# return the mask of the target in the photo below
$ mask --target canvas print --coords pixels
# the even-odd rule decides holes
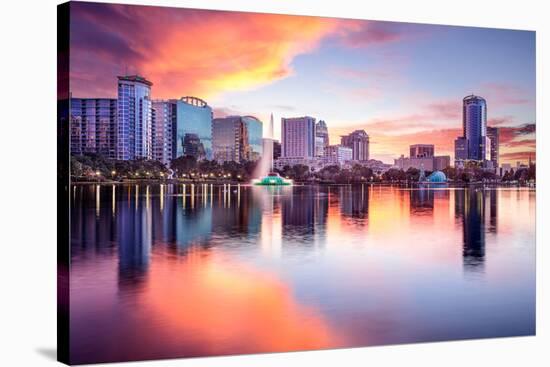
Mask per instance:
[[[58,86],[59,360],[72,364],[312,350],[535,335],[535,220],[536,198],[535,31],[435,25],[305,16],[79,2],[69,2],[58,7]]]

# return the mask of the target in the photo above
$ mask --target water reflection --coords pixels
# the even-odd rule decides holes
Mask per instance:
[[[534,325],[534,190],[458,189],[409,189],[363,185],[270,188],[227,185],[182,184],[178,185],[82,185],[73,187],[71,211],[72,249],[71,292],[72,352],[77,363],[135,359],[277,351],[481,337],[533,334]],[[464,279],[464,273],[484,276]],[[456,315],[476,314],[466,320]]]

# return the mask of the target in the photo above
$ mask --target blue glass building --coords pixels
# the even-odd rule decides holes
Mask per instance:
[[[199,98],[187,96],[182,98],[177,101],[176,136],[176,153],[175,157],[186,155],[194,156],[198,159],[212,159],[212,109],[206,102]],[[197,152],[204,152],[204,156],[200,154]]]
[[[248,143],[250,150],[250,154],[249,158],[251,161],[255,161],[259,159],[263,152],[263,125],[260,120],[253,116],[243,116],[242,120],[245,124],[247,129]]]
[[[463,125],[464,135],[463,135],[467,142],[467,155],[469,160],[485,161],[486,157],[487,114],[486,100],[481,97],[473,95],[463,98]]]
[[[152,83],[141,76],[135,75],[118,77],[117,128],[116,158],[120,160],[130,160],[141,158],[152,159],[152,103],[150,98]]]

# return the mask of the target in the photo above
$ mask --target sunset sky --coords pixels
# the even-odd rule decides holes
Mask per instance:
[[[140,74],[153,82],[152,98],[177,98],[190,95],[204,99],[213,107],[216,116],[231,114],[251,114],[268,123],[270,113],[274,113],[276,138],[280,133],[280,118],[308,115],[328,122],[331,144],[339,143],[339,136],[355,129],[365,129],[371,138],[371,157],[390,163],[401,154],[408,155],[408,145],[416,143],[436,144],[436,154],[453,155],[453,140],[462,133],[461,101],[464,96],[472,93],[484,97],[488,106],[488,125],[501,127],[501,163],[526,162],[530,153],[535,160],[535,32],[311,17],[88,3],[71,3],[71,89],[74,97],[116,97],[117,74]]]

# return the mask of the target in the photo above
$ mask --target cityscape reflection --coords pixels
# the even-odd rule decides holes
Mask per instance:
[[[160,185],[74,185],[71,211],[72,257],[71,280],[71,346],[75,363],[83,363],[191,356],[282,351],[532,334],[535,327],[534,223],[535,191],[527,189],[461,188],[411,188],[392,186],[351,185],[274,187],[196,184]]]

